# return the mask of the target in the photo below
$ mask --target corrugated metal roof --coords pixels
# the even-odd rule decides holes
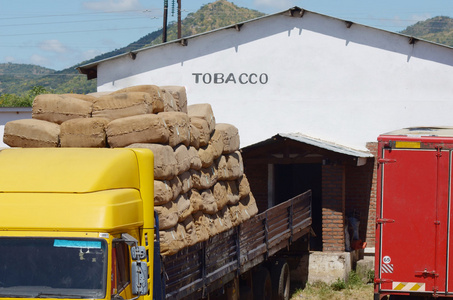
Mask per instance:
[[[213,33],[222,30],[234,28],[239,31],[242,25],[261,19],[263,19],[278,15],[283,15],[303,17],[306,12],[346,22],[350,27],[352,24],[380,31],[387,32],[396,35],[406,37],[410,40],[411,43],[415,43],[415,41],[421,41],[452,49],[453,47],[417,38],[399,33],[389,31],[364,25],[318,13],[295,6],[286,10],[273,14],[267,15],[235,24],[220,28],[210,31],[171,41],[152,46],[150,46],[104,59],[79,66],[77,69],[82,74],[86,74],[89,79],[97,78],[97,67],[100,63],[125,56],[135,57],[137,53],[153,48],[161,47],[170,44],[178,43],[184,46],[188,44],[188,40],[201,36]]]
[[[306,135],[299,133],[279,133],[280,136],[294,140],[300,142],[321,148],[331,151],[351,156],[360,157],[373,157],[373,154],[370,153],[372,152],[353,149],[349,147],[332,142],[310,137]]]

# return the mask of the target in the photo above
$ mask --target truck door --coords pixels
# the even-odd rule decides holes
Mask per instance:
[[[383,148],[380,161],[381,172],[381,195],[380,199],[381,211],[377,221],[380,228],[379,274],[381,291],[404,292],[418,292],[441,293],[446,291],[445,275],[446,271],[446,264],[448,213],[449,152],[435,149],[397,149]]]

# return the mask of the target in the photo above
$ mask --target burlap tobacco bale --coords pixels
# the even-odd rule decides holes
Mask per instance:
[[[164,112],[178,112],[179,110],[177,103],[172,94],[166,90],[161,88],[161,91],[164,104]]]
[[[150,99],[151,107],[150,112],[155,113],[162,112],[164,111],[164,107],[163,96],[161,90],[158,86],[152,85],[139,85],[137,86],[127,87],[116,91],[111,93],[112,94],[122,93],[137,92],[144,92],[149,94],[150,95]]]
[[[208,168],[203,168],[199,170],[195,170],[191,169],[190,172],[192,177],[193,183],[193,187],[200,190],[205,189],[211,188],[217,181],[218,177],[217,172],[214,166],[212,166]]]
[[[93,97],[98,98],[102,96],[108,95],[112,92],[108,91],[103,91],[105,92],[97,92],[89,93],[86,95]]]
[[[188,193],[184,194],[180,194],[175,200],[175,202],[177,206],[178,218],[178,222],[181,222],[185,220],[188,216],[192,214],[193,210]]]
[[[190,146],[190,133],[189,126],[190,122],[187,114],[180,112],[162,112],[157,115],[162,118],[167,126],[169,130],[169,135],[168,144],[173,147],[174,147],[182,143],[186,146]]]
[[[217,221],[219,223],[218,226],[218,232],[220,233],[232,228],[234,226],[233,225],[230,213],[227,207],[227,205],[220,210],[218,211],[216,215],[218,216]]]
[[[243,162],[241,152],[237,151],[233,153],[223,155],[216,160],[215,161],[215,165],[217,169],[218,173],[218,180],[236,180],[244,174],[243,167]]]
[[[170,229],[159,231],[161,255],[171,255],[175,254],[186,246],[185,240],[186,238],[186,234],[184,226],[181,224],[177,224],[176,226]]]
[[[208,148],[211,148],[210,152],[211,151],[214,157],[214,159],[216,159],[222,155],[224,147],[223,141],[223,137],[221,132],[216,130],[215,129],[213,133],[211,136],[208,146]]]
[[[243,174],[242,176],[237,179],[238,186],[239,192],[239,196],[241,199],[249,195],[250,191],[251,193],[249,182],[246,176],[246,174]]]
[[[91,95],[79,94],[67,93],[65,94],[61,94],[61,96],[66,97],[76,98],[79,99],[91,102],[95,102],[93,101],[97,98],[95,96]]]
[[[195,117],[190,117],[190,123],[192,127],[196,128],[199,132],[199,147],[203,147],[208,145],[211,136],[211,132],[207,121],[201,118]]]
[[[173,195],[173,200],[174,200],[181,194],[182,190],[182,183],[179,177],[178,176],[174,176],[170,181],[172,187]]]
[[[238,186],[237,181],[224,181],[226,185],[227,192],[227,196],[228,204],[231,205],[235,205],[240,199]]]
[[[238,151],[233,152],[235,153],[225,155],[227,159],[228,179],[226,180],[233,180],[237,179],[243,175],[244,174],[244,170],[242,156],[240,152]]]
[[[214,214],[205,214],[205,216],[207,220],[207,222],[206,222],[209,227],[209,236],[212,237],[218,234],[223,231],[223,227],[221,221],[219,221],[219,217],[216,213]]]
[[[198,241],[200,242],[205,241],[209,239],[209,233],[211,226],[210,221],[203,212],[199,211],[196,212],[192,214],[195,227]]]
[[[92,114],[92,104],[91,102],[71,97],[63,96],[55,94],[42,94],[35,97],[32,107],[32,118],[35,119],[43,120],[59,124],[70,119],[79,118],[89,118]]]
[[[189,152],[190,162],[191,163],[190,168],[196,170],[200,170],[202,167],[202,163],[197,150],[195,147],[191,146],[188,151]]]
[[[207,104],[197,104],[189,105],[188,108],[188,114],[190,118],[195,117],[203,119],[208,123],[209,132],[210,134],[214,131],[216,122],[215,123],[215,119],[211,105],[206,103]]]
[[[101,148],[106,147],[106,143],[107,139],[106,134],[106,128],[109,121],[107,118],[79,118],[67,120],[60,125],[60,147],[94,147]]]
[[[138,115],[116,119],[110,122],[107,127],[106,130],[108,142],[111,147],[124,147],[133,143],[159,143],[164,144],[168,141],[170,133],[165,123],[158,115],[150,114]]]
[[[177,161],[177,175],[181,174],[189,170],[191,165],[191,157],[190,157],[188,148],[185,145],[181,144],[174,148],[175,157]]]
[[[190,246],[195,245],[198,241],[198,237],[197,235],[196,226],[193,218],[190,214],[182,223],[181,221],[181,225],[183,225],[186,232],[185,240],[185,244],[186,246]]]
[[[102,117],[107,118],[111,120],[150,113],[150,105],[151,100],[149,94],[141,92],[131,92],[127,93],[121,93],[105,95],[95,99],[93,103],[93,111],[92,113],[93,117]]]
[[[232,153],[238,150],[240,145],[240,140],[238,130],[235,126],[231,125],[232,124],[218,123],[220,124],[216,124],[215,131],[220,133],[223,143],[223,149],[222,153],[227,154]]]
[[[208,214],[214,214],[218,211],[218,207],[217,202],[215,198],[210,189],[206,189],[206,190],[199,191],[202,198],[202,202],[201,207],[199,204],[199,208],[203,213]]]
[[[159,220],[159,229],[162,230],[168,229],[174,227],[178,222],[179,215],[178,214],[178,208],[177,204],[172,201],[162,205],[156,206],[154,206],[154,210],[157,212]]]
[[[178,110],[176,111],[180,111],[186,113],[187,113],[187,95],[186,90],[184,86],[161,86],[161,89],[163,89],[170,93],[176,101],[176,103]]]
[[[191,140],[190,141],[190,146],[191,146],[197,149],[200,147],[200,130],[197,128],[192,124],[190,124],[189,127]]]
[[[202,211],[203,200],[201,195],[199,191],[195,189],[191,189],[189,193],[189,197],[191,204],[191,205],[193,208],[193,213],[197,212],[198,211]]]
[[[217,182],[211,189],[217,205],[217,209],[220,211],[221,210],[228,204],[227,191],[227,184],[224,182]]]
[[[233,226],[237,226],[241,224],[243,222],[242,217],[241,207],[238,202],[237,204],[228,206],[228,211],[229,209],[230,216],[232,223]]]
[[[187,171],[179,175],[178,176],[178,177],[181,183],[182,188],[181,189],[181,193],[186,193],[190,191],[192,189],[193,185],[192,177],[190,172],[188,171]]]
[[[210,166],[214,163],[214,149],[212,146],[208,145],[209,146],[201,147],[198,150],[198,157],[200,158],[201,162],[203,168],[206,168]]]
[[[176,173],[177,163],[174,153],[173,148],[167,145],[154,144],[142,143],[135,143],[126,147],[129,148],[144,148],[152,150],[154,154],[154,178],[158,180],[165,180],[172,179]]]
[[[215,160],[215,164],[217,169],[218,175],[218,180],[224,181],[225,180],[229,180],[230,175],[229,174],[227,161],[227,157],[225,155],[221,155],[218,159]]]
[[[162,180],[154,180],[154,205],[163,205],[171,201],[174,197],[173,192],[170,181],[166,180],[160,181]]]
[[[249,195],[238,202],[239,208],[240,206],[241,217],[243,221],[245,221],[256,215],[258,212],[258,210],[255,199],[252,193],[249,193]]]
[[[34,147],[58,147],[59,143],[60,125],[43,120],[33,119],[22,119],[18,120],[10,121],[6,123],[4,129],[3,142],[11,147],[21,147],[25,148]]]

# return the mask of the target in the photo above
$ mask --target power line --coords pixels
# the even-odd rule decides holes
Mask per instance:
[[[45,25],[58,24],[65,24],[78,23],[97,22],[113,21],[122,20],[129,20],[134,19],[134,20],[138,19],[136,17],[132,18],[130,17],[126,17],[128,18],[121,18],[105,19],[87,20],[71,21],[51,22],[36,23],[16,24],[8,24],[0,25],[2,27],[8,27],[27,26]],[[152,19],[158,19],[158,17],[152,17]]]
[[[148,26],[146,27],[141,27],[121,28],[100,29],[86,30],[65,31],[55,32],[45,32],[25,33],[5,34],[0,34],[0,36],[6,37],[7,36],[21,36],[36,35],[57,34],[78,33],[96,32],[111,31],[133,30],[143,29],[158,28],[160,28],[157,26]]]

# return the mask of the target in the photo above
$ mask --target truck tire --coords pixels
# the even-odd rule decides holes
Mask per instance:
[[[263,267],[259,267],[253,274],[252,283],[253,295],[253,299],[256,300],[271,300],[272,298],[272,286],[271,277],[269,272],[267,268]]]
[[[284,260],[278,260],[271,266],[271,271],[272,289],[273,295],[272,300],[289,300],[290,296],[290,272],[288,263]]]

